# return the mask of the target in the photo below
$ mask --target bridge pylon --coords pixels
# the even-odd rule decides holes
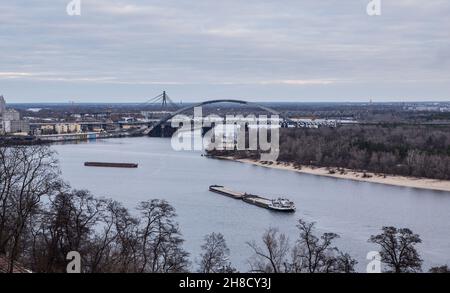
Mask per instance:
[[[161,109],[160,107],[161,112],[171,112],[168,110],[177,111],[180,107],[175,103],[172,100],[167,94],[166,91],[162,91],[164,92],[160,94],[142,104],[145,106],[146,105],[154,105],[161,104]]]

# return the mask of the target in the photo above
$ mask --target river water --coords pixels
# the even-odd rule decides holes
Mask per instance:
[[[171,147],[169,139],[140,137],[101,140],[70,144],[53,145],[59,157],[63,178],[75,188],[89,190],[97,196],[105,196],[121,202],[128,208],[134,208],[138,202],[155,198],[165,199],[177,209],[178,221],[185,240],[185,248],[190,252],[194,267],[204,235],[213,232],[221,232],[225,237],[231,252],[231,262],[242,271],[248,270],[247,260],[252,254],[246,242],[254,240],[259,241],[267,227],[275,227],[289,236],[292,244],[297,238],[296,221],[300,218],[316,222],[317,233],[333,232],[342,236],[336,243],[339,248],[350,253],[359,263],[357,267],[359,271],[364,271],[367,264],[365,257],[369,251],[377,249],[367,241],[370,235],[378,233],[382,226],[408,227],[421,236],[423,243],[418,246],[423,259],[425,269],[435,265],[450,264],[450,193],[391,186],[323,177],[261,167],[235,162],[211,159],[201,156],[201,152],[176,152]],[[260,208],[208,191],[208,187],[213,184],[220,184],[234,190],[265,195],[270,198],[284,195],[296,203],[297,211],[293,214],[281,214]],[[138,169],[94,168],[84,167],[84,161],[139,162]]]

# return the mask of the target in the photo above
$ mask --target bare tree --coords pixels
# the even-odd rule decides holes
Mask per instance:
[[[38,210],[42,197],[50,195],[59,181],[57,163],[53,153],[48,146],[39,145],[41,146],[28,146],[0,147],[0,253],[6,254],[10,261],[10,270],[12,270],[14,262],[18,259],[23,244],[25,240],[24,236],[27,231],[30,217],[34,215]]]
[[[80,190],[71,190],[65,185],[59,190],[55,196],[50,197],[48,202],[32,220],[35,222],[30,225],[29,245],[32,249],[29,253],[24,249],[25,254],[29,254],[32,260],[32,270],[39,272],[64,272],[66,268],[66,254],[70,251],[78,251],[81,255],[83,259],[83,263],[87,263],[85,258],[90,252],[94,230],[101,220],[101,216],[105,208],[105,201],[97,199],[91,195],[88,191]]]
[[[262,238],[263,244],[264,244],[262,248],[257,245],[255,241],[246,243],[251,247],[254,252],[254,254],[249,261],[252,272],[277,273],[287,272],[289,269],[289,264],[287,258],[290,248],[288,238],[284,234],[280,234],[276,228],[269,228],[264,234]]]
[[[119,202],[110,200],[106,203],[106,209],[102,216],[101,220],[98,224],[92,241],[91,248],[87,256],[88,261],[87,268],[88,272],[118,272],[122,273],[137,272],[139,265],[139,243],[137,234],[139,221],[130,214],[129,210],[122,206]]]
[[[315,222],[309,223],[301,219],[300,220],[297,226],[300,232],[299,238],[293,250],[292,272],[324,273],[335,273],[342,272],[347,273],[354,272],[354,267],[357,262],[349,254],[340,252],[338,248],[332,245],[333,241],[340,236],[334,233],[324,233],[320,238],[314,235]]]
[[[182,272],[187,271],[189,265],[188,254],[182,247],[183,242],[178,226],[174,221],[175,211],[173,207],[165,201],[157,199],[140,203],[137,209],[140,213],[140,217],[131,216],[128,210],[117,202],[111,201],[100,225],[102,231],[96,234],[92,250],[90,266],[93,272]]]
[[[336,259],[337,259],[336,266],[336,271],[334,272],[349,273],[355,273],[355,267],[358,262],[354,259],[347,253],[339,252],[339,254]]]
[[[442,266],[436,267],[432,267],[429,271],[429,273],[450,273],[450,267],[449,269],[448,265],[444,265]]]
[[[388,266],[390,272],[400,273],[415,272],[421,272],[422,260],[414,245],[422,242],[418,234],[414,234],[411,230],[406,228],[398,229],[394,227],[383,227],[382,229],[383,233],[376,235],[372,235],[368,241],[379,245],[381,249],[380,253],[382,262]]]
[[[297,242],[298,247],[296,252],[294,266],[296,271],[301,271],[305,270],[310,273],[320,272],[325,267],[330,265],[330,261],[328,258],[328,254],[330,254],[336,250],[336,248],[331,246],[334,239],[340,237],[336,234],[332,233],[324,233],[320,239],[314,235],[314,230],[315,222],[308,223],[300,219],[297,226],[300,231],[300,236]]]
[[[137,208],[141,215],[141,223],[138,234],[140,245],[140,252],[142,257],[140,271],[143,272],[147,271],[152,272],[181,272],[187,270],[188,264],[189,263],[187,259],[188,253],[182,249],[183,240],[177,223],[173,220],[176,215],[174,208],[164,200],[156,200],[141,202]]]
[[[202,252],[200,256],[199,269],[199,273],[221,273],[232,272],[236,271],[232,267],[228,260],[229,258],[230,252],[225,240],[224,236],[220,233],[216,233],[212,233],[204,237],[204,244],[200,247],[202,248]]]

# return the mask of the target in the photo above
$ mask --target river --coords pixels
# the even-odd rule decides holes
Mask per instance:
[[[358,271],[364,271],[367,264],[366,254],[377,247],[367,241],[370,235],[378,233],[382,226],[408,227],[421,236],[423,242],[418,247],[424,262],[424,269],[437,265],[450,264],[450,193],[391,186],[303,174],[282,170],[277,170],[235,162],[211,159],[201,156],[201,152],[176,152],[171,147],[169,139],[140,137],[112,139],[57,145],[52,146],[57,151],[63,178],[75,188],[89,190],[97,196],[108,197],[121,202],[128,208],[134,208],[141,201],[157,198],[169,201],[177,210],[179,224],[185,240],[184,248],[190,252],[194,266],[199,254],[204,235],[213,232],[223,233],[231,252],[231,262],[242,271],[248,270],[247,260],[253,254],[245,242],[254,240],[259,241],[267,227],[275,227],[288,236],[292,245],[297,238],[296,222],[300,218],[317,223],[317,233],[334,232],[341,236],[336,243],[339,248],[350,253],[358,262]],[[260,208],[207,191],[210,184],[221,184],[231,189],[274,197],[284,195],[296,203],[297,211],[293,214],[282,214]],[[139,162],[138,169],[90,168],[82,165],[86,161]]]

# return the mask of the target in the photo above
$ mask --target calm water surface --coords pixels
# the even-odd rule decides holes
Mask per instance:
[[[336,243],[342,250],[347,251],[359,261],[358,270],[364,270],[367,263],[365,259],[367,252],[376,248],[366,240],[384,225],[410,228],[421,236],[423,242],[419,247],[425,267],[450,263],[450,193],[389,186],[384,185],[329,178],[261,167],[240,163],[205,158],[198,152],[176,152],[172,150],[169,139],[143,137],[102,140],[73,144],[54,145],[58,153],[63,176],[74,188],[91,190],[95,195],[109,197],[122,202],[126,207],[133,208],[141,201],[155,198],[166,199],[176,208],[181,229],[186,242],[185,247],[192,255],[193,263],[198,256],[204,235],[213,232],[220,232],[225,235],[231,254],[231,261],[242,271],[248,270],[247,260],[251,253],[245,242],[259,239],[267,227],[276,227],[288,235],[292,243],[297,237],[296,222],[298,218],[317,222],[318,232],[336,232],[342,237]],[[210,184],[220,184],[235,190],[262,194],[272,198],[284,194],[296,203],[297,210],[296,214],[279,214],[207,191]],[[139,162],[138,169],[89,168],[82,165],[86,161]]]

